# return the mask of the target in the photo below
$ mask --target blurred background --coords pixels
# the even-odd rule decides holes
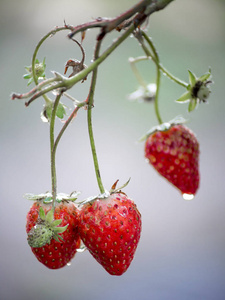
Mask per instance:
[[[35,259],[27,243],[25,229],[26,215],[32,203],[22,197],[26,193],[42,193],[51,190],[49,139],[49,125],[40,121],[40,113],[44,103],[41,98],[25,109],[24,101],[10,101],[11,92],[22,93],[28,91],[27,83],[22,76],[26,73],[24,67],[31,64],[31,59],[35,46],[42,37],[57,25],[62,26],[65,19],[67,24],[76,25],[100,16],[114,17],[135,4],[134,0],[122,0],[118,2],[106,0],[61,1],[57,0],[37,1],[29,0],[0,0],[0,68],[1,72],[0,129],[1,138],[0,151],[1,162],[0,193],[1,198],[0,219],[0,300],[46,299],[50,300],[97,299],[163,300],[167,299],[198,300],[225,299],[225,188],[224,179],[225,161],[224,157],[225,141],[224,137],[225,121],[224,81],[225,62],[224,58],[225,44],[225,2],[220,0],[186,0],[174,1],[165,9],[151,16],[147,33],[152,37],[164,65],[173,74],[187,82],[189,69],[199,76],[212,69],[213,78],[212,93],[207,104],[202,104],[189,116],[186,104],[182,105],[173,102],[185,91],[164,76],[160,93],[160,109],[163,120],[167,121],[179,114],[189,119],[188,125],[197,135],[201,149],[200,163],[201,186],[194,200],[185,201],[177,190],[161,177],[156,172],[144,159],[143,143],[137,143],[138,139],[157,122],[152,104],[127,101],[127,95],[135,90],[138,85],[129,65],[128,58],[143,55],[140,47],[132,37],[127,40],[100,66],[96,91],[93,121],[96,144],[104,186],[108,190],[117,179],[123,184],[131,176],[131,181],[124,191],[135,201],[142,215],[143,225],[142,235],[135,258],[127,272],[121,277],[110,276],[91,256],[88,252],[78,253],[70,266],[56,271],[47,269]],[[94,171],[88,137],[85,111],[81,110],[63,137],[57,153],[58,191],[68,193],[79,189],[82,199],[99,193]],[[41,62],[45,56],[47,67],[46,76],[50,78],[52,69],[63,74],[65,62],[71,58],[81,59],[80,49],[66,37],[68,32],[64,31],[47,40],[37,56]],[[97,30],[87,32],[83,45],[87,55],[86,64],[90,64]],[[154,82],[156,69],[151,62],[141,62],[138,67],[147,81]],[[87,97],[90,77],[85,83],[76,85],[70,92],[76,99],[83,100]],[[112,32],[103,43],[105,48],[120,34]],[[57,121],[57,129],[62,125]]]

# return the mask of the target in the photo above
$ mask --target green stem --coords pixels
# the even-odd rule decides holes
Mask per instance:
[[[51,117],[50,124],[50,142],[51,160],[51,171],[52,189],[53,208],[54,211],[56,198],[57,192],[57,186],[56,167],[56,162],[55,158],[56,154],[56,149],[54,146],[54,134],[55,122],[57,106],[58,106],[61,96],[61,94],[58,94],[56,98],[54,104]]]
[[[57,137],[55,140],[55,142],[53,147],[53,151],[56,152],[56,149],[61,138],[66,129],[71,122],[73,120],[77,113],[80,108],[88,104],[87,103],[86,101],[82,102],[81,102],[78,104],[77,105],[70,116],[69,117],[64,124]]]
[[[94,94],[96,85],[97,73],[97,68],[93,69],[92,78],[88,99],[88,109],[87,114],[88,126],[89,136],[92,153],[94,164],[95,169],[96,177],[100,191],[101,194],[105,193],[105,191],[101,178],[100,170],[97,155],[95,143],[94,138],[92,122],[92,111],[94,99]],[[98,41],[96,45],[94,57],[94,59],[98,59],[101,43],[101,41]]]
[[[157,64],[157,69],[156,86],[156,91],[154,105],[155,103],[155,111],[159,124],[162,124],[163,122],[159,112],[159,106],[158,102],[159,104],[158,98],[159,100],[159,91],[161,80],[161,74],[160,69]]]
[[[71,88],[77,83],[87,77],[89,73],[90,73],[102,63],[126,38],[128,38],[135,28],[136,27],[132,24],[109,48],[104,51],[102,55],[98,57],[95,61],[86,68],[75,75],[69,78],[59,74],[61,78],[61,82],[59,78],[59,77],[55,80],[60,82],[51,85],[43,89],[38,92],[28,101],[28,105],[36,99],[40,97],[40,96],[44,96],[47,93],[57,89],[63,89],[63,91],[65,91]]]
[[[159,100],[158,102],[159,96],[159,92],[161,80],[161,73],[159,65],[160,62],[158,54],[152,42],[151,42],[150,46],[152,50],[153,54],[153,56],[151,53],[148,48],[147,48],[143,42],[142,37],[139,37],[137,36],[138,39],[141,44],[142,47],[148,58],[149,57],[154,58],[154,60],[156,63],[156,88],[155,99],[154,103],[155,111],[159,124],[161,124],[163,123],[162,119],[160,115],[159,108]],[[143,35],[143,32],[140,33]]]
[[[41,46],[48,37],[53,35],[58,32],[64,30],[71,30],[73,29],[72,26],[65,26],[61,27],[58,27],[52,30],[41,39],[37,45],[34,51],[32,59],[32,74],[34,81],[35,84],[38,85],[38,80],[37,76],[35,72],[35,63],[38,51]],[[46,102],[50,101],[46,94],[44,94],[42,95]]]
[[[150,51],[148,56],[158,65],[159,68],[163,73],[164,74],[173,81],[178,84],[185,88],[189,87],[187,86],[189,85],[185,82],[181,80],[173,75],[166,69],[165,69],[159,61],[158,62],[155,55],[155,57],[151,55]],[[142,32],[141,32],[143,36],[153,51],[154,55],[156,54],[157,56],[157,53],[153,44],[151,40],[148,36],[143,30]]]

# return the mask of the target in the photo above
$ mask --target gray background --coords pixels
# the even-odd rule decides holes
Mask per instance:
[[[87,252],[77,254],[70,267],[56,271],[48,270],[36,260],[26,242],[25,225],[26,215],[31,203],[22,197],[26,192],[41,193],[51,189],[49,155],[49,125],[41,122],[39,116],[44,103],[41,98],[26,109],[23,101],[10,101],[10,93],[28,91],[23,75],[25,66],[30,65],[32,53],[39,39],[56,25],[63,26],[63,21],[75,25],[99,16],[113,17],[133,5],[135,1],[122,0],[118,3],[114,1],[91,0],[77,1],[62,1],[2,0],[0,4],[0,69],[1,73],[0,88],[1,95],[0,124],[1,143],[0,148],[1,165],[0,190],[1,201],[0,218],[0,298],[4,300],[49,299],[59,300],[64,299],[99,299],[162,300],[167,299],[198,300],[225,299],[225,236],[224,171],[225,167],[224,152],[224,108],[224,52],[225,48],[224,29],[225,1],[195,0],[174,1],[168,8],[151,16],[148,32],[153,38],[165,67],[183,80],[188,80],[188,68],[200,76],[211,67],[213,76],[212,94],[207,105],[200,105],[199,109],[188,116],[187,105],[179,105],[173,101],[185,91],[164,77],[160,94],[160,108],[163,119],[167,121],[180,114],[190,120],[188,125],[197,135],[201,148],[200,166],[201,176],[201,186],[194,200],[189,202],[183,200],[179,192],[156,173],[144,160],[143,144],[136,142],[140,136],[157,123],[152,104],[143,104],[127,101],[126,96],[138,87],[128,63],[128,57],[142,55],[141,47],[131,37],[100,66],[97,85],[93,118],[95,137],[103,181],[108,190],[117,178],[122,184],[131,176],[131,181],[125,191],[137,204],[143,218],[143,231],[135,259],[126,273],[121,277],[110,276]],[[81,110],[63,138],[57,154],[58,191],[67,193],[80,189],[83,198],[98,194],[87,131],[85,110]],[[51,76],[50,70],[63,72],[65,62],[70,58],[80,58],[80,50],[66,38],[66,31],[48,40],[40,51],[39,60],[46,56],[47,70],[46,75]],[[91,62],[96,30],[88,32],[84,44],[87,55],[86,64]],[[155,80],[155,68],[152,63],[140,63],[140,71],[150,83]],[[89,80],[71,90],[71,95],[83,101],[87,96]],[[112,34],[104,41],[105,48],[119,34]],[[57,127],[62,125],[57,121]]]

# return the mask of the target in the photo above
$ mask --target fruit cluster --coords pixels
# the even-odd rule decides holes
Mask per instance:
[[[27,93],[21,94],[12,93],[11,99],[29,99],[24,105],[29,106],[34,100],[43,97],[45,104],[41,114],[42,121],[50,123],[50,147],[51,177],[52,189],[50,193],[29,197],[35,200],[27,215],[26,229],[28,238],[28,243],[37,259],[49,269],[59,269],[70,263],[77,252],[86,248],[95,259],[110,275],[122,275],[128,268],[132,261],[140,239],[142,223],[141,215],[133,201],[126,196],[122,191],[126,184],[118,190],[115,182],[110,192],[106,192],[101,178],[94,138],[92,120],[92,110],[94,106],[94,97],[99,66],[125,40],[132,35],[141,47],[145,55],[129,59],[132,70],[139,83],[140,87],[129,96],[130,100],[153,103],[157,119],[159,124],[148,131],[142,139],[145,143],[145,158],[158,172],[181,192],[185,200],[193,199],[199,187],[200,178],[199,171],[199,144],[196,137],[192,131],[183,125],[184,121],[176,117],[173,121],[164,123],[159,110],[159,94],[162,73],[171,80],[186,90],[175,102],[182,103],[188,103],[188,112],[194,111],[200,103],[205,103],[210,94],[211,70],[199,77],[189,71],[189,82],[187,83],[173,75],[162,65],[158,53],[151,39],[141,27],[151,13],[164,8],[171,0],[159,1],[141,1],[126,12],[114,19],[100,18],[75,27],[65,24],[49,32],[40,40],[35,49],[32,58],[32,65],[26,68],[24,78],[28,80],[28,86],[33,82],[36,86]],[[87,126],[97,182],[100,192],[99,196],[90,198],[80,203],[75,203],[76,198],[60,196],[57,192],[56,161],[56,151],[62,136],[82,107],[87,113]],[[54,78],[45,78],[46,64],[44,58],[41,63],[37,58],[37,54],[44,41],[62,30],[70,30],[69,38],[79,46],[82,54],[82,61],[69,59],[65,66],[64,75],[53,71]],[[101,27],[100,33],[96,36],[93,59],[89,65],[84,64],[85,56],[83,45],[87,30],[96,27]],[[135,64],[144,60],[152,61],[156,67],[156,82],[147,84],[142,77]],[[66,92],[79,82],[84,82],[89,74],[92,76],[88,94],[84,101],[79,101]],[[113,30],[122,33],[105,51],[101,51],[103,39]],[[72,101],[72,113],[67,117],[67,106],[61,101],[64,96]],[[63,119],[62,125],[56,137],[55,122],[56,118]],[[76,41],[73,36],[81,31],[81,42]],[[73,69],[69,77],[64,77],[69,67]],[[55,96],[54,100],[48,96],[50,92]]]
[[[27,215],[27,219],[26,230],[28,234],[28,242],[36,258],[47,267],[51,269],[56,269],[61,268],[68,264],[75,255],[81,244],[81,240],[92,255],[105,269],[110,275],[122,275],[128,268],[133,258],[140,238],[141,230],[141,216],[134,202],[121,192],[117,192],[111,194],[104,198],[99,198],[89,201],[84,204],[80,208],[71,201],[65,200],[57,203],[54,212],[54,217],[55,221],[48,220],[48,215],[52,208],[52,203],[45,204],[43,200],[35,201]],[[53,230],[51,224],[58,220],[62,220],[61,225],[67,225],[63,232],[59,235],[61,240],[53,237],[49,240],[49,236]],[[40,208],[47,214],[45,218],[40,219]],[[42,230],[37,226],[42,225]],[[63,228],[58,226],[54,228]]]

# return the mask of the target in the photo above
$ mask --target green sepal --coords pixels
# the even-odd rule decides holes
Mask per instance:
[[[46,197],[43,201],[43,203],[48,204],[53,202],[52,197]],[[57,200],[56,199],[56,201],[57,201]]]
[[[192,87],[193,86],[194,86],[197,80],[196,76],[193,74],[195,73],[193,73],[189,70],[188,69],[189,77],[189,81]]]
[[[61,224],[62,222],[62,220],[60,219],[56,219],[58,220],[54,220],[51,225],[54,227],[55,227]]]
[[[62,242],[61,241],[65,242],[63,238],[61,236],[57,235],[56,234],[53,238],[58,242]]]
[[[191,101],[189,103],[188,108],[188,112],[191,112],[196,108],[197,104],[197,99],[191,99]]]
[[[184,103],[189,102],[189,101],[191,97],[191,93],[188,91],[189,92],[185,92],[181,97],[174,101],[181,103],[183,102]]]
[[[131,179],[130,177],[128,180],[128,181],[118,188],[116,188],[116,186],[119,180],[116,181],[113,185],[109,192],[111,194],[109,195],[116,193],[120,192],[120,191],[128,185]]]
[[[139,142],[143,142],[144,141],[151,135],[158,131],[166,131],[170,129],[173,126],[186,123],[188,121],[181,116],[176,116],[176,117],[168,122],[165,122],[159,125],[153,127],[149,130],[148,130],[146,134],[142,136],[139,140]]]
[[[66,232],[66,230],[68,226],[68,224],[63,227],[58,227],[54,228],[54,233],[58,233],[56,234],[60,233],[63,233],[65,230]]]
[[[204,82],[208,80],[210,78],[211,74],[211,67],[208,72],[197,79],[200,81]]]
[[[42,220],[45,221],[46,217],[44,210],[41,206],[39,210],[39,215]]]
[[[24,197],[25,198],[32,201],[43,201],[44,204],[49,204],[53,202],[52,194],[48,192],[40,194],[25,193]],[[63,193],[58,193],[56,196],[56,202],[60,203],[60,202],[65,200],[68,201],[74,202],[78,197],[80,194],[80,192],[74,191],[73,192],[69,194]]]
[[[46,218],[46,222],[51,223],[53,222],[54,216],[54,210],[52,209],[47,213]]]

